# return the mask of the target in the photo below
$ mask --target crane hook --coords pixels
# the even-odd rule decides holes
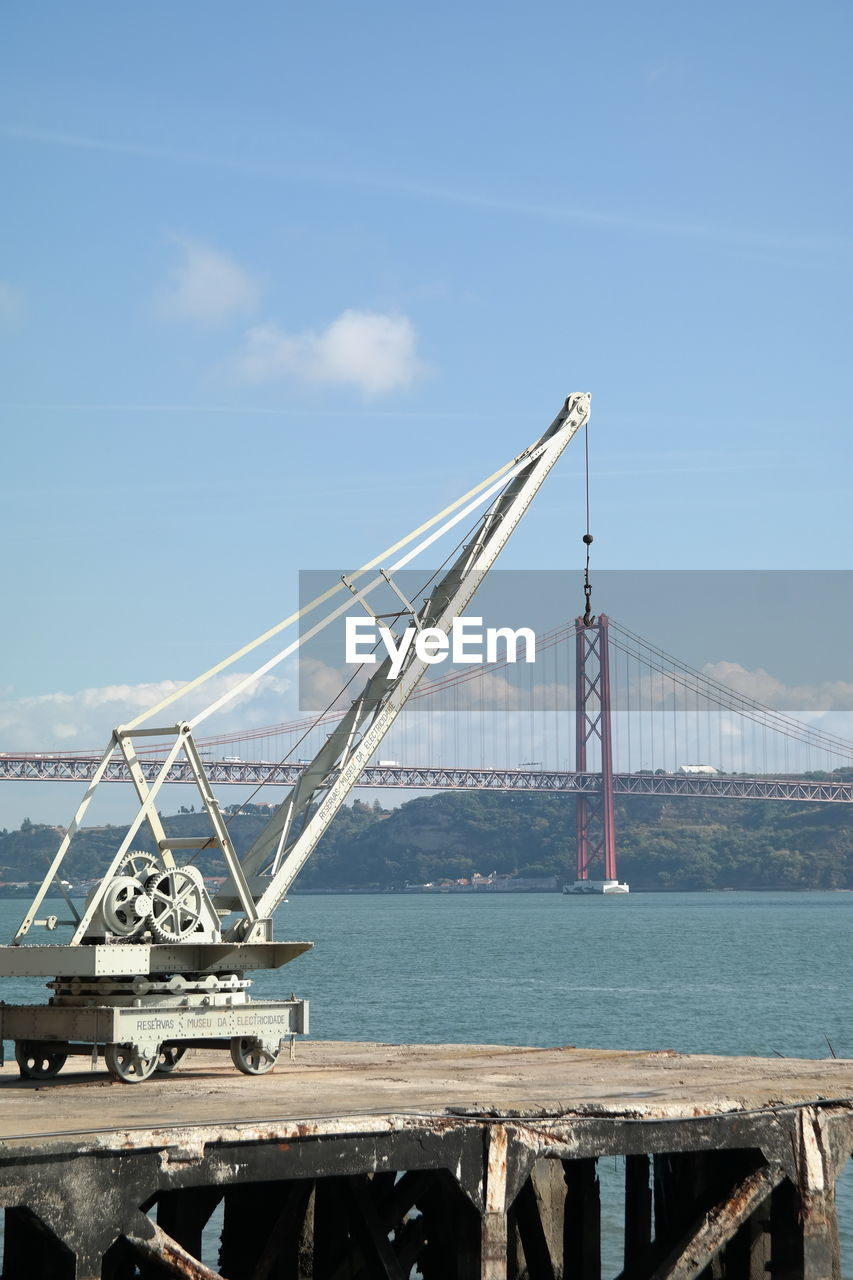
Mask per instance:
[[[596,618],[591,611],[591,586],[588,581],[584,584],[585,610],[582,619],[584,626],[588,628],[594,626],[596,622]]]
[[[587,531],[583,536],[583,541],[587,550],[587,556],[584,577],[584,585],[585,609],[582,620],[585,627],[591,627],[595,625],[596,619],[591,610],[591,594],[592,588],[589,576],[589,548],[593,541],[593,535]]]

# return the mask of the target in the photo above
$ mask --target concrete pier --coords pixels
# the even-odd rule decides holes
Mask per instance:
[[[224,1055],[191,1052],[177,1071],[134,1086],[114,1083],[103,1069],[81,1071],[73,1059],[53,1081],[23,1081],[9,1064],[0,1073],[0,1191],[6,1213],[3,1280],[149,1280],[169,1276],[237,1280],[402,1280],[416,1274],[427,1280],[600,1280],[602,1199],[596,1161],[620,1156],[621,1280],[758,1279],[842,1280],[834,1199],[836,1177],[853,1150],[853,1061],[737,1058],[597,1050],[308,1042],[268,1076],[238,1076]]]

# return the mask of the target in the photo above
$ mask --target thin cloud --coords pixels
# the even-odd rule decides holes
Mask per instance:
[[[170,316],[207,325],[222,323],[232,317],[250,315],[258,308],[260,292],[257,282],[230,256],[194,240],[183,240],[179,242],[181,249],[181,260],[172,272],[168,283],[161,291],[159,298],[161,311]]]
[[[101,748],[114,727],[126,722],[183,686],[184,680],[166,680],[136,684],[121,684],[90,688],[68,693],[60,691],[25,697],[15,697],[13,689],[0,692],[0,739],[4,751],[87,750]],[[267,675],[236,696],[231,704],[211,722],[217,732],[282,720],[282,700],[292,704],[292,681],[288,678]],[[178,704],[182,715],[191,716],[237,685],[243,677],[238,672],[213,678],[202,688],[191,693]]]
[[[827,681],[814,684],[788,685],[761,668],[750,670],[730,660],[703,665],[703,672],[722,684],[773,709],[790,712],[794,709],[804,712],[853,712],[853,683],[842,681]]]
[[[129,413],[152,414],[175,413],[198,415],[214,414],[236,416],[346,418],[360,416],[373,419],[379,417],[431,420],[464,420],[468,422],[474,419],[492,422],[496,419],[494,413],[461,409],[431,410],[358,408],[304,407],[262,407],[251,405],[205,405],[157,403],[56,403],[31,401],[27,402],[0,402],[0,409],[27,411],[47,411],[59,413]],[[436,476],[444,476],[446,472],[436,472]]]
[[[134,144],[123,141],[119,142],[63,133],[58,131],[12,127],[8,126],[1,129],[0,134],[10,139],[31,142],[41,145],[65,147],[69,149],[86,150],[161,159],[186,161],[203,163],[207,160],[203,154],[182,152],[170,149],[141,144]]]
[[[142,158],[224,169],[265,179],[303,182],[326,186],[363,188],[417,197],[439,202],[551,221],[563,221],[644,234],[700,241],[749,250],[778,250],[822,255],[850,251],[853,244],[849,238],[701,223],[681,222],[567,205],[522,201],[494,192],[474,192],[428,184],[401,181],[374,175],[288,168],[277,164],[248,161],[234,156],[220,156],[64,134],[47,130],[7,127],[0,131],[0,136],[45,145],[136,156]]]
[[[380,394],[409,387],[425,369],[416,354],[416,333],[410,320],[405,315],[346,310],[323,330],[292,334],[271,323],[258,326],[249,331],[237,362],[238,374],[246,380],[257,383],[291,377],[309,382],[353,385],[368,394]]]
[[[309,657],[303,653],[299,657],[298,667],[299,673],[299,711],[306,714],[316,714],[333,708],[342,713],[348,703],[346,685],[352,674],[351,670],[334,667],[320,660]]]

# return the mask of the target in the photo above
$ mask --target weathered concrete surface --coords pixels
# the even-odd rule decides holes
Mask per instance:
[[[294,1061],[285,1060],[268,1076],[244,1077],[234,1070],[226,1053],[190,1052],[178,1072],[134,1086],[114,1083],[103,1068],[79,1070],[82,1059],[70,1059],[56,1079],[42,1082],[22,1081],[13,1063],[0,1070],[0,1143],[12,1144],[34,1138],[103,1135],[130,1130],[215,1125],[262,1125],[271,1121],[335,1121],[338,1126],[355,1117],[478,1115],[683,1118],[849,1099],[853,1105],[853,1060],[770,1059],[558,1048],[547,1049],[460,1045],[404,1045],[309,1041],[298,1045]]]

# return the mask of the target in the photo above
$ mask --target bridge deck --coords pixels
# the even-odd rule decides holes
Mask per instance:
[[[367,766],[359,777],[359,787],[442,790],[457,789],[594,794],[601,790],[601,774],[563,770],[470,766],[415,766],[395,764]],[[614,789],[618,795],[651,795],[853,803],[853,782],[792,776],[742,775],[693,776],[646,772],[614,774]],[[14,755],[0,755],[0,781],[91,781],[98,762],[96,757]],[[216,784],[293,786],[303,771],[301,764],[213,760],[204,763],[210,782]],[[170,768],[167,780],[171,783],[195,784],[195,777],[188,763],[179,761]],[[130,780],[124,760],[113,760],[107,768],[103,781],[126,783]],[[158,775],[162,760],[142,757],[140,764],[144,778],[152,783]]]

